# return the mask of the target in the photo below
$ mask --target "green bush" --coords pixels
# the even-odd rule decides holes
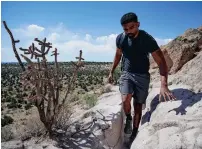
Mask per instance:
[[[26,97],[28,96],[27,93],[22,93],[24,94],[21,96]]]
[[[73,93],[72,95],[71,93],[70,100],[72,102],[74,102],[79,100],[79,95],[77,93]]]
[[[10,109],[15,108],[22,108],[22,105],[19,103],[15,103],[11,102],[11,103],[6,106]]]
[[[19,93],[21,94],[17,93],[16,98],[22,98],[23,97],[21,93]]]
[[[24,100],[20,99],[18,99],[18,103],[22,103],[20,104],[24,103]]]
[[[183,39],[181,38],[183,37],[179,36],[175,39],[181,41]]]
[[[88,90],[86,86],[87,85],[83,85],[82,88],[83,89],[87,92],[88,92]]]
[[[24,100],[24,104],[27,104],[27,102],[28,101]]]
[[[6,98],[6,102],[11,102],[12,101],[12,97],[8,96]]]
[[[119,77],[120,79],[121,71],[121,67],[119,65],[115,70],[113,75],[114,83],[117,84],[118,82]]]
[[[84,99],[88,107],[90,108],[96,105],[97,101],[97,96],[94,94],[86,94],[85,96],[84,94]]]
[[[1,99],[2,104],[4,102],[6,102],[6,100],[3,96]]]
[[[17,108],[20,108],[21,110],[22,106],[19,102],[19,104],[17,104]]]
[[[90,90],[94,90],[94,87],[92,86],[91,85]]]
[[[9,86],[8,89],[8,91],[13,91],[13,90],[12,86]]]
[[[32,103],[27,103],[29,104],[26,104],[24,108],[26,109],[24,110],[27,110],[31,108],[32,107]]]
[[[5,115],[4,118],[1,118],[1,126],[3,127],[7,125],[14,123],[12,122],[14,121],[12,117],[8,116]]]
[[[18,101],[14,98],[12,98],[11,103],[16,104],[17,102]]]
[[[14,135],[11,128],[9,127],[3,127],[1,130],[1,142],[4,142],[12,140],[14,137]]]

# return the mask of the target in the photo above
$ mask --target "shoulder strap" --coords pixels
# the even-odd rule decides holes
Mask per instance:
[[[125,38],[125,33],[124,31],[121,35],[119,43],[120,46],[122,47],[123,42]]]
[[[123,47],[123,43],[125,38],[125,33],[124,31],[121,35],[119,42],[120,47]],[[123,71],[124,57],[122,54],[121,63],[121,71]],[[122,49],[123,51],[123,48]]]

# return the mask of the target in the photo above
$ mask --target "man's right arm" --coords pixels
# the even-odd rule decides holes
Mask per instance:
[[[120,61],[122,56],[122,51],[119,47],[118,49],[117,47],[116,52],[113,63],[112,67],[110,71],[111,74],[113,74],[113,73]]]
[[[121,41],[122,34],[119,34],[116,39],[116,48],[117,46],[116,51],[112,67],[109,74],[108,81],[110,83],[114,82],[113,81],[113,75],[114,71],[119,63],[121,59],[122,55],[121,45],[120,41]]]

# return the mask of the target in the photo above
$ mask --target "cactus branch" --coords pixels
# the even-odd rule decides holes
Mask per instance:
[[[20,58],[16,49],[16,48],[15,44],[20,42],[20,40],[14,40],[14,38],[11,31],[10,30],[7,25],[5,21],[3,21],[4,26],[10,36],[12,43],[13,50],[15,54],[15,56],[17,59],[23,71],[25,71],[25,68]]]

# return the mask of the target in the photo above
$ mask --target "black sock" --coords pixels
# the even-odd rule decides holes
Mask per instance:
[[[131,113],[127,114],[126,115],[126,119],[128,120],[132,120],[132,118]]]

